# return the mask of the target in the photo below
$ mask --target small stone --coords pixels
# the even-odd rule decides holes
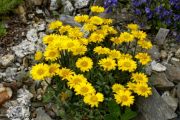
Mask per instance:
[[[50,10],[53,11],[58,9],[58,7],[57,0],[50,0]]]
[[[44,111],[42,107],[36,109],[37,117],[33,120],[52,120],[50,116],[45,112],[45,109]]]
[[[3,84],[0,84],[0,106],[5,102],[11,98],[12,96],[12,92],[11,88],[7,87],[4,87]]]
[[[167,58],[168,55],[166,51],[165,50],[161,50],[160,55],[160,57],[164,59]]]
[[[153,59],[158,60],[160,58],[160,54],[159,51],[158,46],[156,46],[154,45],[148,52],[151,56]]]
[[[7,82],[11,82],[15,80],[16,79],[14,79],[17,74],[18,69],[17,68],[13,68],[9,67],[6,69],[5,75],[6,73],[6,78],[3,80]]]
[[[165,102],[166,102],[175,112],[178,106],[178,99],[171,96],[169,92],[170,91],[167,91],[163,93],[161,97],[162,97]]]
[[[168,79],[173,82],[180,82],[180,68],[178,67],[173,66],[171,65],[167,65],[167,67],[166,74]]]
[[[43,1],[44,0],[31,0],[33,4],[38,6],[42,5]]]
[[[90,0],[74,0],[75,2],[75,8],[77,8],[77,9],[85,7],[89,4]]]
[[[0,58],[0,64],[4,66],[5,67],[9,66],[14,60],[15,56],[11,54],[8,54]]]
[[[179,58],[180,58],[180,48],[176,51],[175,56]]]
[[[177,97],[180,102],[180,83],[178,83],[177,88]],[[180,103],[179,101],[179,105],[180,107]],[[179,109],[180,109],[180,108],[179,107]]]
[[[69,0],[62,0],[62,3],[64,7],[63,8],[63,13],[67,14],[71,14],[73,12],[74,8],[72,4]]]
[[[157,61],[152,61],[151,64],[152,70],[159,72],[161,72],[166,71],[166,67],[165,66],[161,64],[156,62]]]
[[[27,33],[27,35],[26,36],[28,40],[32,42],[36,42],[38,40],[37,31],[36,29],[30,29]]]
[[[0,80],[4,78],[5,76],[6,78],[6,73],[0,73]]]
[[[150,81],[152,84],[153,85],[157,88],[162,90],[166,90],[174,87],[174,84],[170,81],[168,80],[165,73],[153,73],[150,79]]]

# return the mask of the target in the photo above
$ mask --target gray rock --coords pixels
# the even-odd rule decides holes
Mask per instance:
[[[58,7],[57,0],[50,0],[50,10],[53,11],[58,9]]]
[[[4,105],[7,107],[8,107],[7,113],[7,117],[12,120],[30,120],[30,112],[29,108],[30,104],[30,100],[33,96],[27,89],[23,88],[21,90],[20,88],[17,92],[17,99],[9,102]]]
[[[167,65],[167,67],[166,74],[168,79],[173,82],[180,82],[180,68],[178,67],[173,66],[171,65]]]
[[[171,59],[171,64],[173,64],[175,66],[180,68],[180,60],[174,57],[172,58]]]
[[[158,93],[155,88],[152,88],[152,95],[147,98],[142,97],[138,97],[136,101],[136,104],[139,110],[145,118],[144,120],[167,120],[172,119],[177,117],[177,114],[173,112],[175,111],[161,98],[161,97]]]
[[[42,107],[36,109],[37,117],[33,120],[52,120],[50,116],[45,112],[45,109],[44,111]]]
[[[180,48],[176,51],[175,56],[179,58],[180,58]]]
[[[174,111],[175,112],[178,106],[178,99],[171,96],[169,92],[170,91],[167,91],[163,93],[161,97],[162,97],[162,98]]]
[[[72,4],[69,0],[60,0],[62,1],[63,9],[63,13],[67,14],[71,14],[73,12],[74,8]]]
[[[150,64],[149,65],[145,67],[145,71],[147,75],[151,75],[152,73],[152,68]]]
[[[15,80],[15,76],[17,75],[17,70],[19,69],[15,68],[8,67],[6,70],[5,75],[6,73],[5,79],[4,77],[4,81],[11,82]]]
[[[160,54],[159,51],[158,46],[155,46],[155,45],[147,52],[151,55],[152,59],[158,60],[160,58]]]
[[[177,97],[179,102],[179,106],[180,106],[180,83],[178,83],[177,88]],[[179,108],[179,109],[180,109],[180,108]]]
[[[166,51],[165,50],[161,50],[160,55],[160,57],[164,59],[167,58],[168,55]]]
[[[82,27],[82,25],[74,21],[74,17],[67,15],[63,15],[62,13],[62,16],[61,14],[59,19],[64,23],[69,25],[74,26]]]
[[[6,73],[0,73],[0,80],[4,78],[5,76],[6,78]]]
[[[31,29],[28,31],[26,36],[28,40],[32,42],[36,42],[38,40],[37,31],[37,30],[33,28],[34,29]]]
[[[160,28],[156,36],[155,40],[157,41],[158,45],[163,45],[167,35],[168,35],[168,34],[170,30],[169,29],[161,28]]]
[[[89,4],[90,0],[74,0],[75,2],[75,8],[77,8],[77,9],[85,7]]]
[[[4,56],[0,58],[0,64],[4,66],[5,67],[9,66],[14,60],[15,57],[13,56],[15,55],[9,54],[5,55]]]
[[[25,40],[23,40],[19,45],[15,46],[14,46],[11,48],[14,52],[17,57],[22,58],[27,55],[29,54],[33,54],[34,53],[36,49],[35,48],[35,44],[32,42]]]
[[[151,81],[152,85],[159,89],[164,90],[166,90],[174,87],[174,86],[173,82],[169,81],[167,78],[165,73],[153,73],[150,78],[150,83]]]
[[[38,6],[42,5],[43,1],[44,0],[30,0],[33,4]]]
[[[157,61],[152,61],[151,64],[152,70],[159,72],[167,71],[166,70],[166,66],[165,66],[161,64],[156,62]]]

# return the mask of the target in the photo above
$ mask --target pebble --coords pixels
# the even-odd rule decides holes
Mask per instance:
[[[15,56],[11,54],[6,54],[8,55],[4,55],[4,56],[0,58],[0,64],[5,67],[9,66],[14,60],[15,58]]]
[[[168,68],[165,68],[167,67],[161,64],[156,62],[157,61],[152,61],[151,64],[152,70],[159,72],[167,71],[165,70]]]

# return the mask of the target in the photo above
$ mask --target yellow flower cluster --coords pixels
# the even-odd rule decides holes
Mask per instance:
[[[98,107],[99,103],[104,101],[104,97],[103,93],[96,91],[97,87],[90,83],[91,79],[87,76],[90,74],[96,76],[96,72],[93,70],[113,73],[113,76],[118,70],[118,74],[115,76],[122,77],[120,73],[128,73],[129,79],[125,80],[128,82],[121,84],[123,82],[121,81],[112,84],[112,90],[114,94],[114,97],[117,103],[123,106],[129,106],[133,104],[135,99],[134,94],[146,97],[151,94],[151,89],[148,85],[148,80],[147,76],[143,73],[139,72],[139,64],[146,65],[151,61],[151,57],[147,53],[142,51],[138,53],[137,51],[132,52],[130,48],[128,52],[128,48],[123,46],[131,43],[135,44],[143,50],[150,49],[152,46],[151,42],[147,40],[147,34],[139,29],[139,26],[136,24],[130,24],[126,27],[129,29],[129,32],[123,32],[119,34],[115,28],[111,24],[113,23],[112,19],[108,19],[97,16],[80,15],[74,17],[74,21],[84,24],[82,28],[65,25],[60,21],[54,21],[49,24],[48,28],[55,31],[53,34],[47,35],[43,37],[43,43],[47,46],[43,52],[37,51],[35,55],[35,60],[38,61],[45,61],[45,63],[39,63],[33,66],[30,72],[31,75],[34,80],[44,80],[47,78],[51,78],[57,75],[61,80],[66,81],[67,85],[70,89],[74,90],[75,94],[83,97],[84,102],[92,107]],[[90,11],[98,13],[104,12],[104,8],[97,6],[92,6]]]

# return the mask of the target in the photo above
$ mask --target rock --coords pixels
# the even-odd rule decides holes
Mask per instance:
[[[180,68],[178,67],[173,66],[171,65],[167,65],[167,67],[166,74],[168,79],[173,82],[180,82]]]
[[[175,57],[171,58],[171,63],[175,66],[180,68],[180,59],[174,58]]]
[[[156,62],[157,61],[152,61],[151,64],[152,70],[159,72],[161,72],[166,71],[166,67],[165,66],[161,64]]]
[[[31,0],[34,5],[38,6],[42,5],[43,1],[44,0]]]
[[[42,107],[36,109],[37,117],[33,120],[52,120],[50,116],[45,112],[45,109],[44,111]]]
[[[2,80],[5,76],[6,78],[6,73],[0,73],[0,80]]]
[[[174,111],[175,112],[178,106],[178,99],[171,96],[169,92],[170,91],[167,91],[163,93],[161,97],[162,97],[162,98]]]
[[[149,64],[145,67],[145,71],[147,75],[151,75],[152,73],[152,68],[150,64]]]
[[[158,93],[155,88],[152,88],[152,95],[147,98],[142,97],[138,97],[136,101],[136,104],[139,110],[145,118],[144,120],[167,120],[172,119],[177,117],[177,114],[173,112],[175,111],[161,98],[161,97]]]
[[[176,51],[175,56],[179,58],[180,58],[180,48]]]
[[[15,55],[9,54],[6,55],[0,58],[0,64],[4,66],[5,67],[9,66],[14,60],[15,57],[13,56]]]
[[[180,101],[180,89],[180,83],[178,83],[177,88],[177,94],[178,102],[179,100]],[[180,107],[180,102],[179,105]],[[180,108],[179,108],[179,109],[180,109]]]
[[[50,9],[49,7],[50,11],[52,11],[59,9],[58,8],[57,0],[50,0]]]
[[[65,24],[72,25],[70,26],[75,26],[82,27],[82,25],[74,21],[74,17],[67,15],[62,15],[64,14],[60,15],[60,18],[59,19]]]
[[[63,9],[63,13],[66,14],[71,14],[73,12],[74,8],[72,4],[69,0],[60,0],[62,1]]]
[[[160,54],[159,51],[158,46],[155,46],[155,45],[147,52],[151,55],[152,59],[157,60],[160,58]]]
[[[22,58],[27,55],[29,54],[33,54],[34,53],[36,49],[35,48],[35,44],[34,43],[27,40],[23,40],[19,45],[15,46],[14,46],[11,48],[15,53],[17,57]]]
[[[26,14],[26,10],[24,6],[23,5],[19,5],[17,8],[16,10],[15,8],[15,12],[19,15],[22,22],[26,24],[27,23]]]
[[[23,88],[21,90],[20,88],[17,92],[17,99],[13,101],[11,101],[5,104],[5,107],[8,107],[7,113],[7,117],[12,120],[29,120],[30,116],[30,112],[29,108],[30,104],[30,100],[33,96],[27,89]]]
[[[34,29],[31,29],[28,31],[26,36],[28,40],[32,42],[36,42],[38,40],[37,31],[37,30],[33,28]]]
[[[75,2],[75,8],[77,8],[77,9],[85,7],[89,4],[90,0],[74,0]]]
[[[157,41],[158,45],[163,45],[167,35],[168,35],[168,34],[170,30],[169,29],[161,28],[160,28],[156,36],[155,41]]]
[[[166,51],[165,50],[161,50],[160,55],[161,58],[163,59],[167,58],[168,55]]]
[[[5,75],[6,74],[4,81],[9,82],[11,82],[15,80],[15,76],[17,75],[17,68],[13,68],[9,67],[6,69]]]
[[[11,88],[7,87],[4,87],[3,84],[0,84],[0,106],[12,97],[12,92]]]
[[[44,22],[42,22],[38,24],[36,28],[37,28],[38,31],[44,31],[46,28],[46,23]]]
[[[154,86],[159,89],[164,90],[166,90],[174,87],[174,84],[170,81],[168,80],[165,73],[153,73],[151,76],[150,81],[152,84]]]

